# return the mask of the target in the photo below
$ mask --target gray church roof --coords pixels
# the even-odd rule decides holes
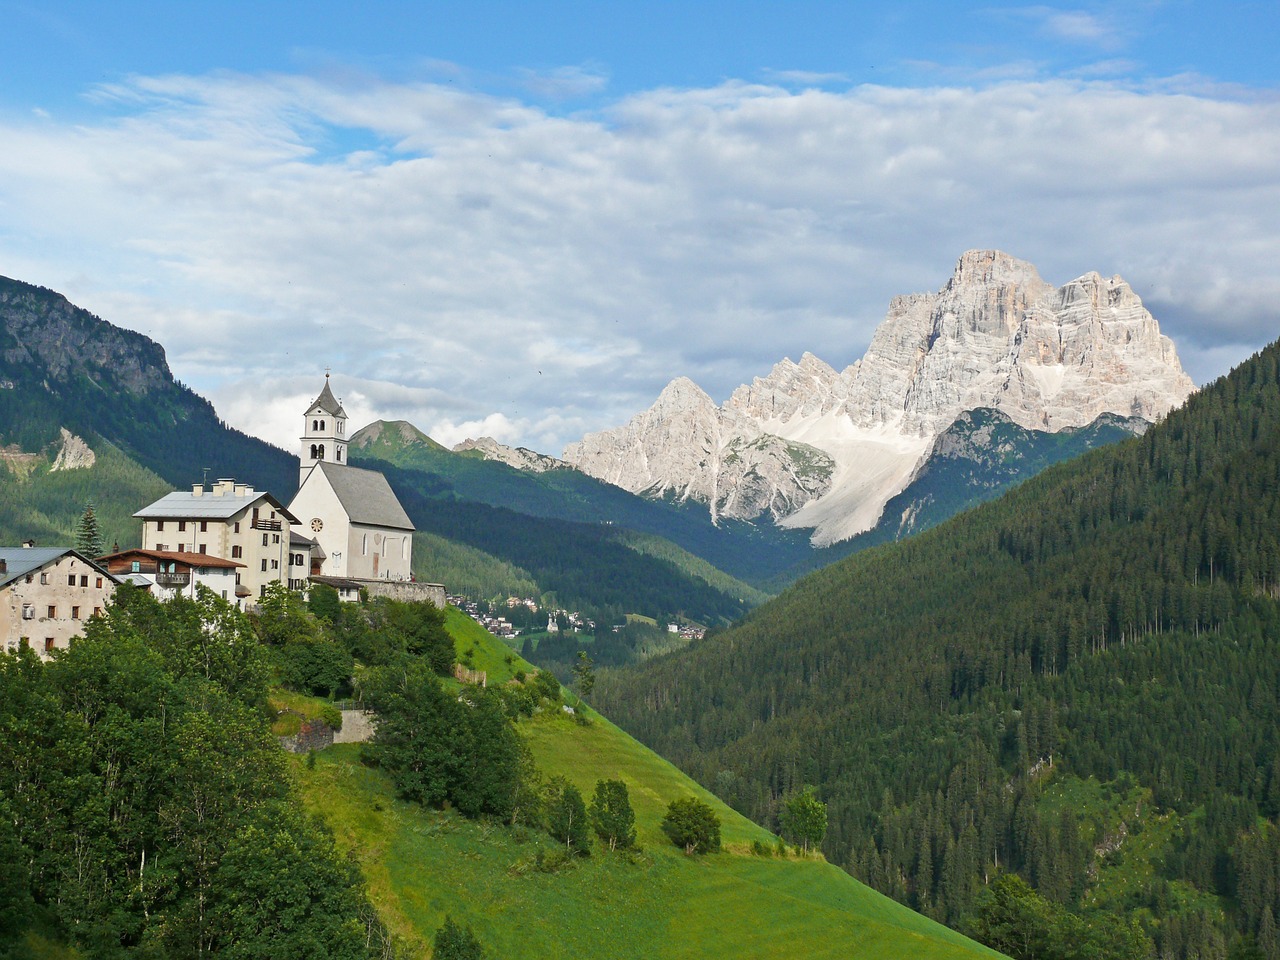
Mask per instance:
[[[314,468],[322,471],[351,521],[357,523],[412,531],[414,527],[384,476],[378,472],[322,461]]]
[[[313,403],[307,410],[311,410],[318,406],[322,410],[332,416],[346,418],[346,414],[341,405],[331,391],[327,373],[322,391]]]
[[[114,580],[116,578],[98,564],[69,547],[29,548],[0,546],[0,560],[5,561],[5,571],[0,574],[0,588],[19,578],[34,572],[68,554],[72,554],[95,569]]]

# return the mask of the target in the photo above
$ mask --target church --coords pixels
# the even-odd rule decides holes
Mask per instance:
[[[347,462],[347,415],[332,391],[327,372],[323,389],[305,412],[300,454],[300,486],[287,511],[296,519],[295,532],[315,541],[320,549],[312,557],[323,556],[321,574],[330,577],[365,580],[409,581],[411,577],[413,525],[382,473],[349,466]]]

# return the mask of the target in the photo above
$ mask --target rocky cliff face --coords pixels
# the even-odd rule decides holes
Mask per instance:
[[[476,452],[485,459],[504,463],[511,467],[533,473],[541,473],[556,469],[569,469],[570,465],[556,458],[522,447],[511,447],[500,443],[489,436],[476,439],[469,438],[451,448],[454,453]]]
[[[1024,428],[1050,432],[1087,425],[1107,413],[1154,422],[1180,403],[1195,389],[1157,323],[1125,281],[1089,273],[1057,289],[1043,280],[1032,265],[997,251],[970,251],[961,257],[950,280],[938,293],[895,297],[863,358],[840,373],[808,352],[796,363],[784,359],[767,376],[737,389],[722,407],[688,379],[673,380],[652,408],[620,428],[591,435],[565,449],[564,459],[590,474],[634,492],[706,501],[715,517],[753,518],[767,512],[783,526],[813,528],[815,546],[844,540],[875,525],[886,502],[908,484],[939,435],[965,411],[990,407]]]

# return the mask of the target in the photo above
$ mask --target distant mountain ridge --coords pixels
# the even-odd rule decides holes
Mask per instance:
[[[887,501],[911,482],[937,436],[965,412],[984,407],[997,410],[1025,429],[1051,431],[1084,426],[1106,413],[1155,422],[1193,393],[1194,385],[1181,368],[1173,345],[1125,281],[1090,272],[1057,289],[1043,280],[1030,263],[990,250],[965,252],[947,284],[937,293],[894,298],[864,357],[840,373],[808,352],[797,363],[785,358],[767,375],[739,388],[720,407],[691,380],[674,379],[651,408],[621,427],[592,434],[566,448],[563,458],[585,472],[638,493],[707,503],[713,518],[755,519],[765,514],[784,527],[812,529],[814,546],[829,546],[875,526]]]
[[[63,295],[47,289],[0,276],[0,383],[0,445],[36,453],[59,439],[62,427],[84,440],[92,450],[104,439],[130,458],[180,488],[202,479],[201,468],[207,466],[231,476],[251,477],[256,485],[286,499],[297,487],[297,457],[226,425],[209,402],[173,379],[162,346],[144,335],[119,328],[70,303]]]

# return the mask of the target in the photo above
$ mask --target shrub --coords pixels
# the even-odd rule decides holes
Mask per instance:
[[[676,846],[684,848],[687,854],[717,852],[721,848],[720,819],[708,805],[692,796],[671,801],[662,823],[662,830]]]

